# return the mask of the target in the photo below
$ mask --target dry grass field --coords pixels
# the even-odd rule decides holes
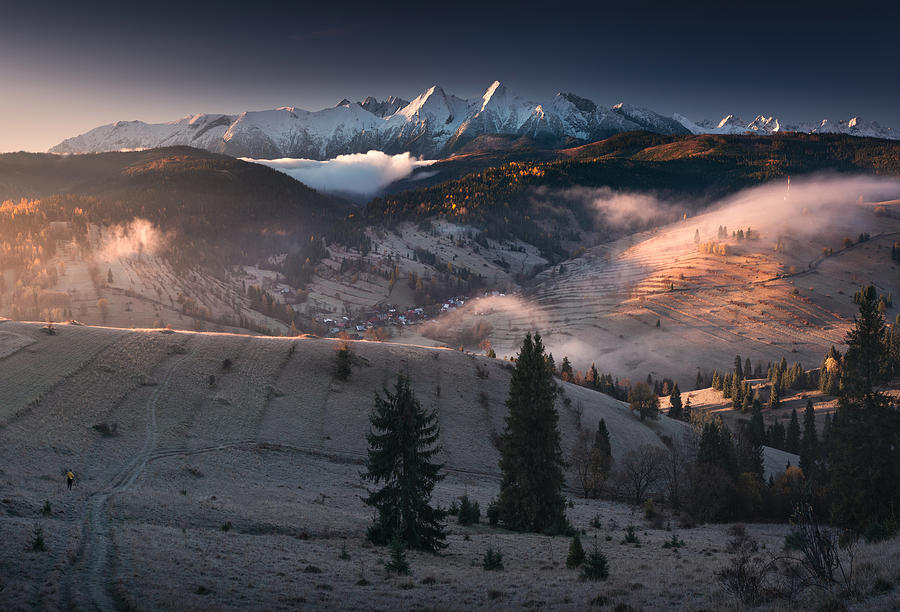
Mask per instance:
[[[374,391],[392,383],[398,371],[408,373],[421,404],[438,411],[447,477],[435,490],[435,501],[445,506],[466,492],[485,508],[499,488],[498,455],[490,436],[503,428],[510,364],[450,350],[397,344],[352,342],[353,368],[348,382],[333,377],[335,341],[311,338],[272,338],[150,329],[130,331],[59,324],[57,336],[42,334],[39,324],[2,321],[0,333],[18,336],[0,360],[0,484],[0,539],[0,606],[4,609],[334,609],[458,609],[512,607],[571,610],[626,604],[636,609],[718,609],[733,604],[711,576],[727,559],[727,525],[708,525],[685,529],[669,514],[655,527],[627,504],[579,499],[574,489],[569,517],[589,548],[595,541],[610,559],[611,577],[605,582],[583,582],[564,565],[569,539],[515,534],[485,526],[461,527],[451,522],[448,548],[439,556],[411,552],[412,577],[389,577],[382,568],[388,551],[368,545],[363,537],[372,513],[360,500],[366,489],[360,476]],[[642,444],[662,445],[659,434],[676,435],[687,426],[664,417],[642,424],[621,402],[564,382],[558,406],[564,448],[569,447],[580,425],[591,428],[603,417],[610,431],[614,460]],[[895,541],[861,547],[859,559],[867,586],[879,578],[897,585],[900,547]],[[786,525],[750,525],[748,529],[768,551],[781,549]],[[899,604],[900,587],[849,606],[858,609],[888,609]],[[505,570],[485,573],[480,561],[488,545],[502,550]],[[47,551],[27,551],[35,528],[42,528]],[[636,525],[640,546],[621,544],[626,525]],[[766,459],[771,471],[791,456],[768,451]],[[661,547],[675,532],[686,544],[676,552]],[[64,490],[64,470],[73,469],[78,478],[73,491]],[[816,597],[795,603],[802,608],[818,605]]]

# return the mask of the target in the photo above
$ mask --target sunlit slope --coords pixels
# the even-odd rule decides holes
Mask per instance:
[[[891,205],[878,209],[848,200],[844,206],[807,209],[806,205],[793,208],[780,197],[765,202],[752,199],[655,230],[590,249],[581,257],[540,274],[536,286],[514,303],[497,303],[492,314],[482,318],[493,326],[490,338],[498,352],[511,352],[522,329],[538,327],[558,360],[567,354],[581,370],[595,362],[600,370],[640,380],[649,373],[678,379],[684,388],[691,387],[698,369],[726,368],[737,353],[754,360],[780,360],[783,356],[813,368],[832,344],[841,345],[857,308],[851,298],[860,285],[872,281],[883,295],[900,295],[900,277],[897,262],[891,259],[891,245],[900,238],[900,224]],[[737,240],[731,232],[751,228],[751,239]],[[718,238],[718,226],[727,225],[728,238]],[[890,322],[897,312],[897,303],[885,313]],[[859,236],[866,232],[871,238],[859,243]]]

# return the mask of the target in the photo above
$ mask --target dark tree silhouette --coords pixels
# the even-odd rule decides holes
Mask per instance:
[[[445,534],[440,511],[430,506],[430,500],[434,485],[445,477],[440,472],[443,465],[432,462],[438,451],[439,430],[435,413],[424,410],[414,396],[407,376],[398,375],[394,392],[384,389],[384,398],[376,394],[374,408],[370,416],[371,430],[367,435],[368,447],[367,471],[363,478],[376,484],[384,483],[380,489],[370,492],[364,500],[366,504],[374,507],[377,513],[374,523],[367,532],[368,539],[379,544],[387,544],[395,535],[411,548],[432,551],[445,547]]]
[[[564,483],[564,464],[558,428],[559,417],[554,404],[557,390],[551,371],[547,367],[540,335],[528,333],[524,339],[511,380],[507,405],[506,427],[501,438],[501,455],[500,464],[502,479],[498,505],[500,523],[511,530],[539,532],[562,532],[568,529],[562,490]]]

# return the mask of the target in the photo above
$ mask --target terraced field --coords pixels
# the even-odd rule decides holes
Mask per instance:
[[[900,237],[900,223],[895,219],[865,211],[864,219],[871,232],[870,240],[843,249],[842,239],[857,229],[836,227],[830,233],[816,236],[781,234],[771,230],[754,230],[754,239],[741,241],[730,238],[718,241],[729,245],[728,256],[701,253],[693,235],[699,229],[701,242],[716,241],[717,212],[681,221],[658,231],[641,234],[588,250],[583,256],[540,274],[535,285],[506,307],[493,303],[493,313],[482,317],[493,325],[490,339],[498,353],[511,354],[522,331],[538,327],[557,358],[567,354],[581,370],[595,362],[598,368],[624,378],[642,379],[649,373],[677,378],[686,387],[699,370],[727,367],[736,353],[756,361],[779,360],[783,356],[811,367],[818,363],[831,344],[840,346],[856,309],[851,297],[861,284],[873,281],[881,293],[900,295],[900,275],[890,257],[891,243]],[[471,325],[482,306],[475,302],[468,318],[457,318],[456,326]],[[885,313],[890,322],[899,308],[896,303]],[[835,250],[830,256],[821,254],[828,245]]]

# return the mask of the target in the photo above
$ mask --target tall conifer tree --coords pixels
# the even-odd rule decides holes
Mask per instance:
[[[547,532],[562,532],[568,528],[565,512],[565,501],[562,491],[564,484],[564,464],[558,427],[559,417],[554,404],[557,393],[557,387],[545,362],[543,345],[539,334],[528,334],[524,340],[511,378],[507,408],[506,426],[501,438],[501,453],[500,466],[502,474],[501,488],[498,500],[499,523],[510,529],[518,531]]]
[[[443,479],[442,465],[432,461],[440,450],[438,445],[439,431],[436,414],[422,408],[414,396],[407,376],[398,375],[394,392],[384,389],[384,398],[376,394],[374,408],[370,416],[371,428],[367,435],[368,447],[367,471],[362,477],[376,484],[384,483],[380,490],[370,491],[365,503],[376,508],[377,514],[374,523],[367,532],[369,539],[378,544],[385,544],[396,536],[411,548],[432,551],[445,547],[445,534],[440,511],[430,506],[431,495],[436,483]]]

